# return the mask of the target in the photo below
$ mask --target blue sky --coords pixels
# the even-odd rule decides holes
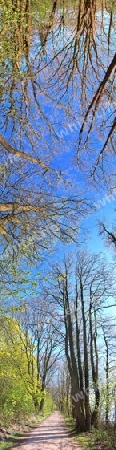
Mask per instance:
[[[77,153],[79,133],[79,126],[71,132],[69,125],[81,125],[84,114],[84,110],[81,106],[80,93],[80,77],[74,74],[74,97],[72,96],[72,84],[58,105],[58,101],[61,96],[61,92],[58,92],[57,77],[52,80],[52,76],[56,69],[58,63],[54,62],[49,66],[39,73],[37,70],[37,58],[35,63],[33,62],[35,76],[34,80],[37,84],[37,98],[44,113],[52,124],[56,132],[56,136],[49,132],[49,128],[43,115],[39,113],[34,101],[31,83],[31,80],[28,85],[28,92],[29,106],[28,115],[29,123],[33,126],[34,130],[40,134],[39,140],[35,140],[35,155],[39,155],[45,160],[50,160],[51,166],[64,172],[63,176],[66,181],[73,184],[73,191],[74,195],[78,194],[82,191],[85,198],[90,201],[92,205],[100,200],[104,201],[105,196],[108,192],[109,186],[105,186],[103,182],[94,185],[92,179],[87,177],[94,154],[98,154],[102,145],[102,132],[99,134],[99,117],[102,110],[102,106],[99,110],[91,137],[89,153],[82,152],[82,165],[86,165],[83,171],[77,164]],[[105,246],[102,238],[99,234],[99,229],[98,222],[102,221],[107,223],[110,229],[115,219],[115,199],[108,202],[106,199],[106,205],[99,208],[95,211],[91,211],[85,219],[80,221],[81,239],[83,241],[83,227],[86,232],[86,241],[83,242],[88,248],[90,252],[104,252],[104,255],[108,257],[109,263],[113,259],[113,249]],[[114,53],[115,34],[113,28],[112,35],[112,42],[110,46],[110,53],[108,56],[107,36],[103,34],[99,35],[99,28],[98,26],[97,38],[99,57],[102,57],[102,63],[106,67],[111,60]],[[47,46],[46,57],[43,57],[40,68],[40,70],[53,55],[54,49],[58,51],[62,50],[63,38],[65,43],[70,39],[72,30],[66,27],[63,35],[61,29],[61,35],[55,39],[55,47],[53,49],[52,36],[51,33]],[[18,122],[18,115],[21,104],[21,85],[19,79],[13,96],[14,102],[17,111],[16,130],[13,135],[13,139],[16,146],[20,149],[19,134],[21,132],[20,119]],[[76,244],[69,244],[65,246],[61,243],[57,243],[53,248],[53,253],[47,255],[47,265],[63,257],[64,252],[76,251]],[[10,114],[9,94],[4,98],[3,109],[3,124],[4,122],[4,113],[8,121],[8,126],[6,132],[4,126],[4,135],[9,140],[15,119]],[[91,96],[97,91],[98,81],[95,73],[89,65],[87,74],[92,80],[92,85],[88,80],[87,91],[88,104],[91,100]],[[33,175],[33,168],[31,177],[22,182],[22,187],[26,187],[31,188],[32,182],[36,191],[40,186],[40,178],[38,174]],[[34,59],[38,52],[40,42],[37,32],[36,37],[32,39],[30,55],[30,63]],[[58,195],[66,195],[70,194],[70,183],[66,194],[65,186],[59,182],[56,187],[54,182],[53,188]],[[22,141],[25,149],[31,153],[31,148],[29,140],[24,132],[22,132]],[[110,15],[106,11],[104,17],[105,31],[107,34]],[[21,69],[26,77],[25,61],[21,58]],[[110,156],[110,161],[111,167],[108,168],[109,174],[112,166],[114,169],[114,157]],[[104,71],[102,65],[99,69],[99,80],[103,77]],[[11,181],[17,182],[18,177],[11,174]],[[67,135],[62,138],[58,137],[63,129]],[[105,120],[110,114],[105,106]],[[27,169],[31,171],[31,165],[24,167],[24,174]],[[33,266],[31,276],[32,278],[37,269]],[[46,268],[46,251],[45,254],[45,260],[42,271]],[[48,180],[44,181],[46,191]],[[69,52],[70,54],[74,49],[74,44]],[[80,67],[82,67],[82,58],[80,61]],[[51,86],[48,81],[51,76]],[[59,86],[63,89],[62,82]],[[101,22],[101,17],[99,14],[99,19]],[[41,89],[38,88],[40,83]],[[51,93],[52,99],[50,97]]]

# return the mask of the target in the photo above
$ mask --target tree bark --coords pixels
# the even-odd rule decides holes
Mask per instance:
[[[42,412],[43,414],[44,410],[44,400],[45,386],[43,381],[42,384],[41,391],[42,397],[40,401],[40,405],[39,408],[40,412]]]
[[[84,369],[85,387],[85,405],[86,423],[86,429],[89,430],[90,428],[91,423],[90,416],[89,396],[89,376],[88,357],[88,352],[87,339],[86,322],[84,306],[84,300],[83,287],[81,275],[80,276],[80,287],[81,305],[82,313],[83,327],[84,345]]]
[[[79,431],[84,431],[86,430],[86,426],[84,413],[83,404],[83,399],[80,398],[80,390],[79,375],[76,360],[74,348],[73,335],[73,330],[71,314],[68,296],[68,280],[67,267],[66,270],[66,275],[65,280],[63,297],[64,307],[64,312],[65,334],[65,352],[68,364],[69,371],[71,379],[71,387],[72,409],[72,414],[75,419],[76,417],[76,429]],[[68,315],[67,313],[68,310]]]
[[[97,350],[96,337],[97,333],[96,324],[96,313],[94,313],[95,321],[95,330],[93,334],[92,312],[92,295],[91,286],[90,288],[90,298],[89,313],[89,317],[90,335],[90,354],[91,360],[92,376],[93,386],[95,394],[95,407],[93,413],[92,411],[91,423],[96,429],[98,426],[98,416],[99,410],[100,396],[100,392],[98,386],[98,357]],[[94,338],[94,347],[95,351],[96,363],[94,363],[93,343],[93,342],[93,336]]]

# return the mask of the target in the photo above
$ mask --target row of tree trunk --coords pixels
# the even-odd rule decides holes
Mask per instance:
[[[63,274],[58,271],[59,285],[60,305],[62,304],[63,309],[65,333],[65,352],[71,384],[71,391],[72,415],[76,420],[76,429],[79,431],[89,430],[91,426],[98,427],[99,417],[100,394],[98,372],[98,357],[97,340],[98,318],[98,314],[101,296],[106,282],[106,277],[103,272],[100,274],[96,267],[96,261],[91,262],[91,277],[89,267],[84,268],[83,263],[79,263],[76,269],[76,285],[75,290],[73,284],[73,295],[71,291],[71,278],[69,265],[65,262],[65,273]],[[91,395],[94,400],[94,407],[91,409],[90,399]],[[108,368],[106,372],[108,378]]]

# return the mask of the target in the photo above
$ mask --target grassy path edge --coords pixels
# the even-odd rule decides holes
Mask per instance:
[[[97,430],[93,428],[90,432],[85,432],[77,434],[75,432],[75,438],[80,444],[84,450],[116,450],[116,432],[113,427],[112,430],[110,427],[109,431],[108,431],[101,427]],[[74,420],[70,417],[69,418],[65,417],[65,422],[67,426],[70,431],[75,428],[75,424]]]
[[[42,416],[37,415],[37,418],[35,415],[35,419],[33,423],[33,421],[31,422],[30,420],[29,424],[26,425],[26,429],[25,430],[25,425],[22,426],[22,430],[19,432],[12,433],[8,435],[8,438],[3,441],[0,441],[0,450],[9,450],[13,448],[14,442],[15,444],[18,440],[18,437],[20,437],[26,434],[27,432],[32,430],[32,429],[37,427],[41,423],[48,417],[52,414],[50,413],[49,413]]]

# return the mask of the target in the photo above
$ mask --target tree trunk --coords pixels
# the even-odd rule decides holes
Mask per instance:
[[[109,359],[108,344],[107,340],[104,334],[104,339],[106,347],[106,407],[105,418],[106,426],[108,426],[109,416]]]
[[[32,394],[32,397],[34,405],[36,412],[39,412],[39,404],[36,394]]]
[[[83,392],[80,391],[80,381],[78,367],[76,359],[75,352],[73,336],[73,325],[68,296],[68,280],[67,267],[66,269],[66,276],[65,278],[63,298],[64,302],[64,311],[65,335],[65,352],[68,364],[68,367],[71,379],[71,387],[72,409],[72,414],[74,419],[75,417],[76,421],[76,429],[79,431],[84,431],[87,429],[89,429],[89,425],[86,423],[84,410],[83,406],[84,398]],[[88,402],[88,398],[87,400],[86,404]],[[68,315],[67,313],[68,310]]]
[[[45,387],[44,382],[42,382],[41,391],[42,397],[40,401],[40,407],[39,408],[40,412],[42,412],[43,414],[44,410],[44,401]]]
[[[98,386],[98,360],[97,347],[96,338],[97,334],[96,317],[96,313],[94,310],[95,326],[94,334],[93,331],[92,312],[92,291],[90,286],[90,297],[89,316],[90,335],[90,352],[91,360],[92,376],[93,386],[95,394],[95,407],[91,417],[91,425],[92,425],[96,428],[98,428],[98,416],[99,410],[100,396],[100,392]],[[93,338],[94,340],[95,358],[95,363],[94,361],[93,342]],[[94,339],[93,337],[94,335]]]
[[[44,412],[44,396],[40,401],[40,407],[39,408],[40,412]]]
[[[86,430],[89,430],[91,425],[90,409],[89,402],[89,376],[88,357],[88,352],[87,337],[86,322],[84,306],[84,298],[82,280],[80,275],[80,286],[81,302],[82,316],[83,324],[83,328],[84,346],[84,369],[85,387],[85,405],[86,423]]]

